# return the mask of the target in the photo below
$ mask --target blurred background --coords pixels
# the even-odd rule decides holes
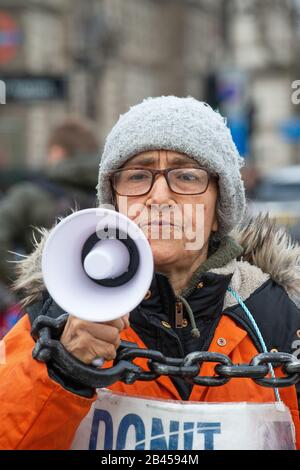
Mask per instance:
[[[0,137],[0,267],[0,279],[6,287],[14,277],[13,269],[9,272],[6,254],[9,248],[25,254],[30,251],[30,242],[22,240],[19,233],[36,225],[51,226],[56,215],[66,214],[72,205],[82,208],[94,204],[94,188],[96,184],[98,159],[106,135],[119,116],[134,104],[149,96],[168,95],[191,96],[208,102],[226,116],[236,144],[246,163],[243,173],[251,213],[267,209],[279,223],[287,226],[295,239],[300,240],[300,90],[300,62],[300,0],[0,0]],[[46,206],[49,210],[46,219],[43,213]]]

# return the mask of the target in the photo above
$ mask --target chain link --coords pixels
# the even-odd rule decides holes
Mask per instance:
[[[67,319],[67,315],[63,315],[57,319],[53,319],[47,316],[39,316],[33,324],[31,333],[36,342],[32,357],[39,361],[54,364],[57,370],[64,375],[77,381],[84,385],[96,388],[107,387],[118,381],[128,384],[132,384],[137,381],[152,381],[162,376],[179,377],[187,382],[202,386],[216,387],[221,386],[236,378],[253,379],[259,386],[274,388],[279,388],[292,386],[300,381],[300,361],[291,354],[279,352],[269,353],[262,353],[254,357],[249,364],[233,364],[230,358],[223,354],[204,351],[194,352],[183,358],[173,358],[165,356],[160,351],[138,348],[135,343],[122,342],[112,367],[99,369],[85,364],[73,357],[63,346],[58,339]],[[207,363],[214,363],[214,375],[208,376],[201,376],[201,367]],[[272,364],[274,369],[280,369],[282,376],[274,378],[270,377],[269,364]],[[137,360],[148,361],[146,369],[135,363]]]

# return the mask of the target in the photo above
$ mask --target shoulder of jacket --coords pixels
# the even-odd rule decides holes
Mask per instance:
[[[283,352],[293,353],[295,348],[295,343],[300,337],[300,311],[298,307],[295,303],[289,296],[283,287],[270,278],[269,278],[250,295],[244,302],[254,319],[260,331],[268,350],[276,349]],[[257,339],[257,335],[253,326],[242,306],[235,302],[235,305],[227,308],[224,313],[226,313],[244,326],[252,337]],[[254,342],[258,344],[259,340]]]
[[[15,185],[10,188],[7,194],[7,196],[14,197],[20,197],[31,198],[31,199],[37,196],[48,197],[49,197],[44,189],[34,181],[26,181],[22,183],[20,183]]]
[[[241,229],[236,230],[232,235],[235,239],[243,248],[242,261],[247,262],[251,265],[258,268],[284,289],[292,301],[300,308],[300,245],[293,240],[285,228],[276,225],[275,221],[270,219],[268,215],[262,214],[256,217],[250,217],[247,224]],[[253,271],[248,273],[259,276],[258,272]]]

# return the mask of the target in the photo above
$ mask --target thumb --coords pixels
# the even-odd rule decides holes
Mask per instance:
[[[122,317],[122,318],[124,325],[123,329],[126,329],[130,327],[129,316],[129,314],[127,314]]]

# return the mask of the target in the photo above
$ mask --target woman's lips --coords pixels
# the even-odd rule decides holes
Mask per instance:
[[[168,221],[151,221],[144,224],[140,225],[141,228],[149,226],[171,226],[180,228],[178,227],[180,226],[172,222]]]

